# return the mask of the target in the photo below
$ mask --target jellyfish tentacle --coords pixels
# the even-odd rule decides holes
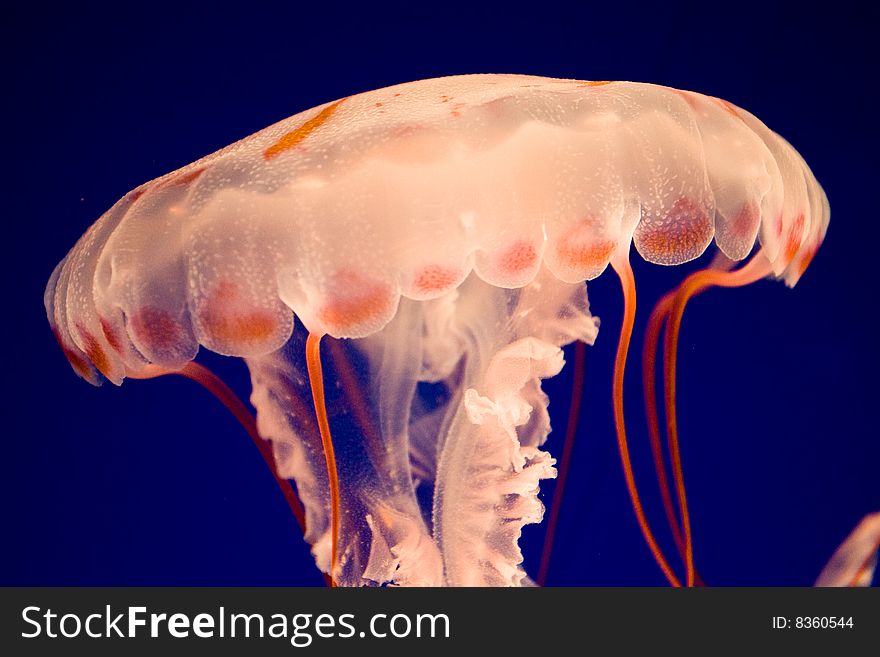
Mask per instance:
[[[539,586],[545,586],[553,550],[554,540],[567,480],[575,438],[580,417],[586,352],[586,343],[577,340],[574,347],[574,361],[573,378],[569,411],[562,453],[559,462],[558,474],[542,552],[538,576],[536,581]]]
[[[652,454],[659,488],[666,518],[675,543],[683,562],[685,561],[685,547],[680,524],[673,505],[671,491],[666,471],[666,462],[664,457],[660,433],[656,386],[657,350],[660,335],[665,327],[675,294],[674,289],[659,300],[652,311],[645,332],[643,348],[642,375],[645,411]]]
[[[816,587],[866,587],[871,585],[878,559],[878,551],[880,551],[880,512],[875,512],[865,516],[839,546],[821,572],[815,583]]]
[[[664,341],[664,379],[666,423],[671,455],[673,473],[681,516],[685,543],[687,580],[688,587],[695,583],[695,572],[693,554],[692,535],[681,463],[676,407],[676,378],[678,337],[685,307],[689,299],[712,286],[725,287],[740,287],[764,278],[772,273],[771,265],[762,252],[758,251],[754,257],[740,269],[730,272],[709,268],[695,272],[687,277],[676,291],[670,310]]]
[[[310,333],[306,341],[306,359],[310,385],[317,419],[327,464],[328,477],[330,488],[331,510],[331,564],[330,571],[331,585],[335,586],[333,576],[336,571],[340,521],[340,497],[339,482],[335,456],[326,408],[324,391],[323,374],[320,356],[320,348],[321,334]]]
[[[139,371],[126,373],[129,378],[145,380],[167,375],[179,375],[198,383],[215,397],[230,411],[252,440],[273,476],[299,526],[302,533],[306,535],[306,524],[304,508],[292,483],[279,475],[274,455],[268,441],[259,434],[255,419],[242,401],[223,380],[208,368],[191,360],[181,370],[171,370],[155,365],[147,365]],[[332,580],[328,575],[323,574],[328,586],[332,585]]]
[[[367,441],[377,449],[381,442],[373,421],[366,401],[363,395],[359,393],[360,388],[356,377],[339,340],[331,339],[327,344],[335,368],[340,381],[343,392],[357,424]]]
[[[681,587],[681,582],[673,571],[658,545],[647,521],[637,489],[630,459],[625,426],[623,390],[625,367],[636,311],[636,291],[634,277],[627,253],[622,256],[616,256],[610,262],[620,280],[624,298],[624,313],[615,361],[613,380],[613,399],[615,426],[619,450],[628,492],[642,534],[655,560],[672,586]]]
[[[255,419],[235,393],[213,372],[201,364],[191,361],[181,370],[176,373],[200,384],[220,401],[234,416],[247,432],[274,476],[301,530],[305,533],[305,519],[303,507],[289,480],[283,479],[279,476],[275,464],[275,460],[269,443],[260,436],[257,430]]]
[[[657,353],[660,333],[665,330],[676,288],[663,296],[654,307],[646,329],[643,351],[643,387],[645,408],[654,465],[666,517],[682,562],[686,565],[686,550],[680,522],[676,514],[666,470],[667,466],[660,435],[656,385]],[[705,582],[694,568],[694,585],[704,586]],[[667,440],[668,458],[672,460],[672,448]]]
[[[306,532],[305,517],[303,507],[293,487],[289,481],[279,476],[271,449],[266,441],[259,434],[254,417],[239,398],[223,380],[208,368],[192,360],[179,370],[171,370],[155,365],[148,365],[138,372],[128,372],[127,377],[135,379],[149,379],[167,375],[180,375],[199,384],[218,399],[233,415],[249,435],[272,473],[302,532]]]
[[[873,546],[871,552],[864,558],[854,574],[847,584],[848,588],[863,587],[870,586],[874,575],[878,559],[878,551],[880,551],[880,536],[878,536],[878,519],[876,515],[865,519],[871,523],[871,530],[875,535],[873,539]],[[859,527],[854,531],[868,531],[863,527]]]
[[[666,517],[683,564],[686,563],[685,545],[679,515],[676,515],[666,470],[667,467],[661,440],[656,386],[657,354],[660,335],[666,328],[673,301],[678,287],[666,293],[655,305],[646,326],[643,346],[642,375],[645,410],[654,465]],[[727,271],[736,263],[719,251],[708,266],[711,270]],[[704,582],[696,570],[694,576],[696,584],[702,586]],[[667,444],[670,451],[668,458],[672,459],[671,446]]]
[[[554,492],[552,504],[544,541],[538,575],[535,582],[540,586],[544,586],[547,579],[557,526],[570,465],[573,448],[580,416],[586,353],[586,343],[577,340],[574,347],[574,361],[573,378],[569,411],[562,453],[559,462],[557,481]]]

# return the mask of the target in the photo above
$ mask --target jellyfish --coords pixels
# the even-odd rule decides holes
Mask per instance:
[[[87,231],[53,272],[44,295],[47,315],[58,342],[76,373],[93,384],[177,373],[198,380],[225,402],[259,445],[301,525],[317,566],[333,585],[521,585],[533,582],[523,569],[519,540],[523,526],[543,520],[540,481],[557,476],[556,460],[543,447],[550,433],[549,400],[540,383],[564,367],[563,346],[577,343],[576,359],[596,338],[600,321],[590,313],[586,283],[611,268],[620,281],[625,307],[613,377],[615,428],[628,491],[647,546],[671,584],[698,584],[677,435],[675,397],[676,341],[687,300],[710,287],[735,287],[771,276],[794,287],[825,237],[830,214],[826,196],[798,152],[748,112],[715,97],[643,83],[581,81],[489,73],[418,81],[355,95],[307,110],[126,194]],[[630,464],[622,386],[637,304],[630,246],[645,260],[670,267],[696,259],[715,241],[718,254],[708,267],[689,276],[657,305],[646,333],[644,384],[652,444],[666,512],[685,570],[677,575],[648,524]],[[249,369],[256,420],[218,378],[193,361],[200,347],[243,359]],[[673,481],[667,479],[654,372],[662,360],[666,441]]]

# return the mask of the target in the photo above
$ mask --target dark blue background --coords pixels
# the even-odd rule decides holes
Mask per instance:
[[[127,190],[299,111],[356,92],[421,78],[469,72],[518,72],[560,77],[648,81],[718,95],[750,110],[796,145],[831,198],[832,222],[825,245],[796,290],[765,281],[741,290],[710,292],[691,305],[682,336],[680,399],[682,439],[698,566],[709,584],[810,584],[835,547],[863,514],[880,509],[876,312],[878,145],[875,101],[877,12],[829,4],[821,15],[772,3],[665,3],[654,9],[615,3],[505,5],[488,9],[442,3],[354,12],[339,5],[247,2],[235,10],[220,3],[172,8],[157,5],[44,9],[3,17],[4,201],[4,411],[0,584],[321,584],[293,520],[252,444],[219,404],[191,382],[170,378],[95,389],[75,378],[53,341],[42,310],[42,290],[53,267],[91,223]],[[639,535],[626,495],[611,424],[610,378],[621,306],[616,279],[608,273],[589,286],[593,311],[605,320],[598,342],[588,355],[585,411],[550,584],[660,584],[664,581]],[[640,412],[638,369],[633,369],[627,386],[636,474],[665,547],[669,550]],[[641,326],[654,299],[681,279],[688,267],[667,269],[638,262]],[[246,371],[240,360],[207,358],[244,397],[249,393]],[[570,372],[549,384],[556,427],[564,427]],[[527,566],[534,572],[543,528],[530,527],[524,539]],[[560,430],[548,446],[559,453]]]

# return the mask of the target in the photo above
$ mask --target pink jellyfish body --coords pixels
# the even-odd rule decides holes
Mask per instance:
[[[244,358],[251,372],[257,433],[271,445],[278,477],[293,480],[304,510],[305,535],[319,568],[340,585],[516,585],[527,583],[518,542],[523,525],[542,521],[539,482],[557,475],[553,457],[541,448],[551,430],[541,380],[561,371],[564,344],[594,342],[599,324],[589,311],[585,284],[611,265],[623,284],[625,313],[614,376],[615,423],[630,496],[648,545],[672,584],[697,581],[675,426],[675,344],[685,302],[706,287],[742,285],[771,275],[794,286],[820,245],[829,223],[828,199],[794,148],[752,115],[720,99],[650,84],[561,80],[515,75],[468,75],[410,83],[352,96],[296,115],[127,194],[90,228],[53,272],[45,296],[48,318],[73,369],[92,383],[178,371],[206,381],[190,364],[199,347]],[[664,501],[685,568],[685,577],[675,575],[648,527],[629,464],[623,408],[623,377],[635,310],[635,285],[629,263],[630,244],[648,261],[673,266],[699,257],[714,240],[721,255],[657,305],[646,342],[646,389],[653,439],[660,441],[653,375],[659,338],[665,326],[664,350],[666,423],[674,482],[663,481]]]

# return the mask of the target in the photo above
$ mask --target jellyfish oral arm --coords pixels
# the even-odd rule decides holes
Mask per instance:
[[[555,475],[552,457],[540,448],[550,432],[547,397],[539,381],[558,372],[564,364],[561,346],[575,340],[593,343],[599,322],[588,313],[585,284],[566,284],[546,274],[528,286],[517,290],[500,289],[473,277],[446,297],[424,302],[403,301],[394,320],[383,330],[360,340],[322,339],[324,401],[311,396],[311,382],[317,384],[315,362],[309,368],[306,353],[313,358],[318,350],[299,325],[288,345],[276,353],[247,360],[254,385],[253,399],[261,434],[272,440],[281,475],[294,478],[305,507],[309,540],[320,569],[332,572],[337,585],[518,585],[527,582],[517,541],[524,524],[540,522],[544,509],[537,497],[540,480]],[[338,476],[338,511],[334,514],[330,480],[316,408],[325,405]],[[417,383],[449,389],[449,398],[438,406],[425,407]],[[314,398],[316,405],[303,416],[300,401]],[[333,551],[334,515],[339,523]],[[415,489],[431,493],[417,498]]]
[[[525,337],[499,351],[491,360],[483,376],[465,391],[461,410],[450,432],[438,470],[438,480],[442,482],[435,501],[437,536],[443,552],[447,580],[455,585],[476,586],[520,585],[526,574],[519,566],[522,560],[517,541],[524,524],[541,522],[544,507],[537,498],[540,479],[555,477],[554,459],[536,446],[521,444],[517,429],[527,424],[534,409],[522,392],[533,377],[542,378],[557,374],[564,364],[560,348]],[[506,389],[498,389],[503,377]]]
[[[453,585],[518,585],[526,582],[518,540],[524,525],[541,521],[544,509],[537,496],[540,479],[556,476],[551,455],[540,449],[550,432],[547,397],[540,388],[540,379],[555,375],[564,364],[561,346],[577,339],[591,345],[597,336],[598,320],[589,314],[584,284],[566,284],[544,274],[520,291],[493,291],[473,282],[487,295],[472,319],[478,323],[467,330],[472,336],[467,349],[462,383],[463,399],[444,442],[437,470],[434,509],[435,535],[444,558],[446,582]],[[485,310],[503,311],[497,317]]]

